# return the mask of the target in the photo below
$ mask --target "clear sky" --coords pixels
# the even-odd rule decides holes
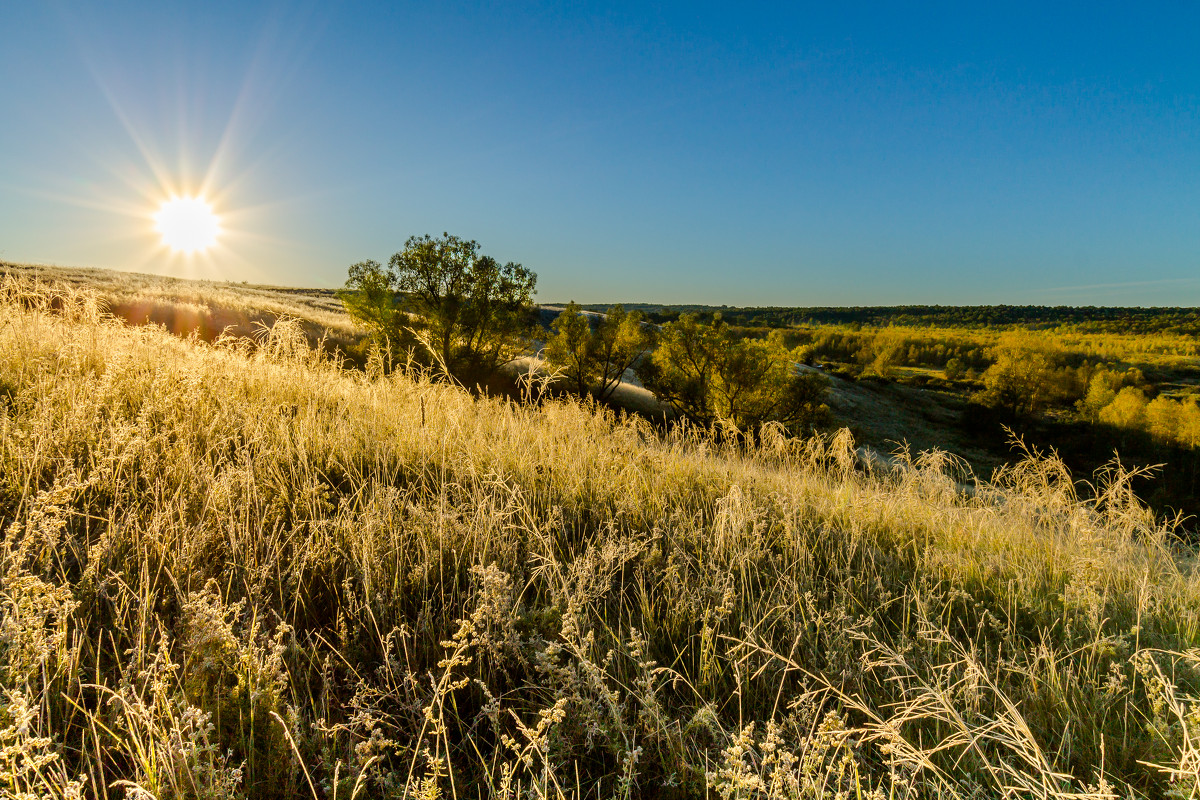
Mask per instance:
[[[480,241],[485,252],[535,269],[542,301],[633,301],[784,305],[943,303],[1200,305],[1200,4],[995,3],[893,4],[555,4],[154,2],[0,2],[0,258],[292,285],[337,286],[355,260],[386,260],[411,235],[447,231]],[[151,216],[168,195],[202,192],[222,219],[219,246],[202,255],[178,256],[162,246]]]

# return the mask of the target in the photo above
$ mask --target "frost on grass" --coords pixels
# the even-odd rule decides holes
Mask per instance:
[[[534,405],[473,396],[418,374],[349,371],[313,349],[297,325],[283,321],[249,338],[191,342],[109,319],[94,298],[77,290],[9,280],[0,293],[0,795],[23,798],[528,797],[1195,797],[1200,769],[1200,588],[1193,549],[1135,501],[1125,472],[1106,475],[1094,500],[1081,500],[1060,462],[1038,454],[982,483],[942,453],[901,456],[887,472],[859,464],[849,434],[800,441],[771,426],[753,439],[683,427],[659,431],[643,420],[557,400]]]

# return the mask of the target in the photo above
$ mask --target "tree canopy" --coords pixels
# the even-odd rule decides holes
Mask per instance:
[[[377,342],[384,340],[398,341],[408,318],[398,308],[395,286],[396,278],[393,272],[374,260],[368,260],[351,265],[345,288],[336,292],[348,314],[368,330],[373,340]]]
[[[653,345],[653,329],[644,323],[640,311],[626,312],[621,305],[611,306],[595,325],[576,303],[571,301],[551,325],[553,334],[546,346],[546,360],[560,371],[575,391],[581,395],[590,393],[600,400],[608,400],[622,381],[625,371],[636,364]]]
[[[387,268],[371,260],[352,265],[342,298],[348,313],[379,336],[395,332],[401,320],[406,327],[426,333],[433,360],[455,376],[471,378],[487,375],[519,354],[525,348],[525,337],[534,326],[532,310],[537,275],[514,261],[501,265],[495,258],[481,254],[479,243],[445,233],[442,237],[414,236],[407,239],[404,249],[390,257]]]
[[[692,314],[684,314],[677,321],[663,326],[657,348],[639,372],[644,384],[661,399],[667,401],[683,416],[706,427],[719,420],[730,422],[743,430],[771,420],[802,428],[823,424],[829,411],[822,403],[827,381],[820,375],[799,371],[790,352],[783,346],[779,337],[756,340],[737,338],[725,323],[705,324]]]
[[[983,375],[985,390],[980,398],[987,404],[1015,415],[1036,415],[1068,394],[1064,384],[1068,377],[1063,372],[1063,354],[1051,339],[1029,332],[1020,330],[1005,332],[991,351],[994,362]]]

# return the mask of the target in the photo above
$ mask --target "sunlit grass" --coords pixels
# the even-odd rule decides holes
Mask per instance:
[[[968,493],[971,477],[936,453],[886,475],[862,471],[847,435],[800,442],[767,428],[754,446],[681,428],[664,434],[643,421],[561,400],[534,406],[474,396],[421,375],[368,378],[316,353],[298,324],[284,320],[258,340],[223,338],[210,345],[107,319],[90,293],[9,279],[0,306],[0,512],[7,532],[0,560],[0,682],[8,702],[0,717],[0,788],[10,796],[227,797],[721,796],[725,797],[920,796],[1097,797],[1191,792],[1197,780],[1200,715],[1195,699],[1200,596],[1193,551],[1138,506],[1119,477],[1097,502],[1080,503],[1057,462],[1034,458]]]

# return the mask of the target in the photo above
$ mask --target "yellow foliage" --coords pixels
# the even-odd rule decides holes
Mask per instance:
[[[1147,403],[1143,391],[1135,387],[1124,387],[1115,397],[1111,403],[1101,409],[1099,416],[1100,422],[1120,428],[1137,429],[1145,424]]]

